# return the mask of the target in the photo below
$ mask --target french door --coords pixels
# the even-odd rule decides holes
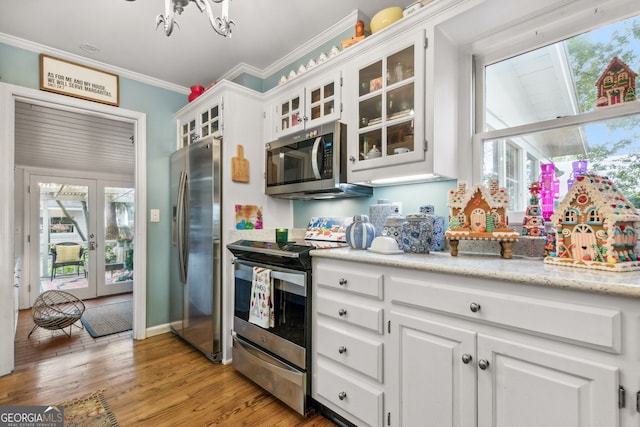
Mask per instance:
[[[35,175],[30,176],[30,257],[32,261],[30,271],[30,299],[32,304],[39,294],[48,290],[62,290],[73,294],[82,299],[133,291],[133,262],[135,227],[134,218],[134,189],[130,182]]]

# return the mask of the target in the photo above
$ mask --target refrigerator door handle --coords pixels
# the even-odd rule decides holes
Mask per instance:
[[[187,199],[186,199],[188,190],[187,183],[187,174],[184,170],[180,175],[177,205],[177,238],[178,262],[181,282],[186,284],[187,274],[187,255],[185,230],[187,207]]]

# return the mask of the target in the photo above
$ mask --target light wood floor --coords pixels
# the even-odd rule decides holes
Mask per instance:
[[[310,419],[305,419],[228,366],[213,363],[183,341],[169,333],[134,342],[130,332],[94,339],[84,330],[74,328],[70,339],[60,331],[53,332],[37,329],[28,340],[27,336],[33,325],[30,310],[21,310],[16,341],[16,370],[11,374],[0,378],[0,406],[33,405],[51,405],[82,396],[101,389],[121,426],[174,426],[178,425],[201,426],[334,426],[331,422],[319,415]],[[112,298],[107,301],[114,302],[119,298]],[[96,302],[86,301],[88,306]]]

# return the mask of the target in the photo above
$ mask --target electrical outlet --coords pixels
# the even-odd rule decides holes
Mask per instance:
[[[151,209],[150,212],[150,222],[160,222],[160,213],[159,209]]]

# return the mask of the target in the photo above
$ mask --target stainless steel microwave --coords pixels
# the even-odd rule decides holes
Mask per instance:
[[[346,124],[339,122],[333,122],[310,129],[296,133],[266,144],[265,149],[265,194],[279,198],[294,199],[322,199],[344,197],[364,197],[371,196],[373,191],[371,187],[347,183],[347,129]]]

